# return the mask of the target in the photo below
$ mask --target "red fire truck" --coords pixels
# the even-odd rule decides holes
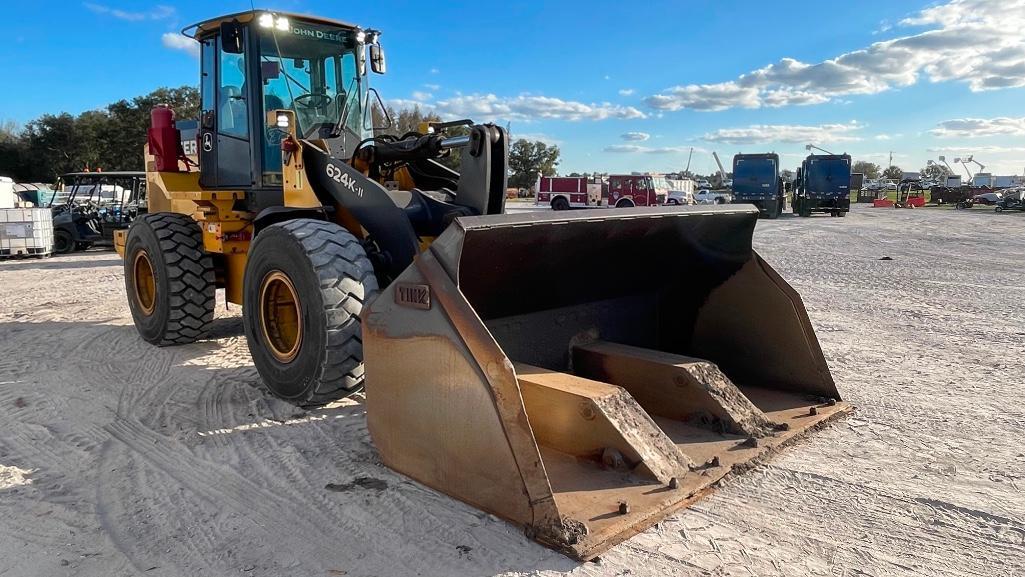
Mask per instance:
[[[668,181],[661,175],[609,175],[609,181],[608,206],[619,208],[637,206],[654,206],[664,204],[670,189]]]
[[[549,206],[554,210],[566,210],[572,208],[585,208],[602,206],[602,187],[600,183],[590,183],[588,177],[555,177],[541,176],[536,185],[536,206]]]

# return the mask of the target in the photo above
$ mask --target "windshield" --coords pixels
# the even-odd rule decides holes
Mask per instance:
[[[808,192],[827,193],[833,193],[848,192],[850,184],[850,164],[848,159],[813,159],[809,160],[807,175],[807,188]]]
[[[339,127],[361,138],[371,136],[363,124],[361,86],[357,67],[356,50],[361,48],[352,29],[292,21],[287,32],[271,28],[260,28],[260,68],[263,85],[263,112],[278,109],[290,109],[295,110],[298,134],[307,138],[325,138]],[[271,127],[263,134],[265,182],[269,175],[280,184],[281,158],[279,147],[281,132]],[[338,127],[344,113],[345,119],[344,126]]]
[[[777,162],[770,158],[739,158],[734,162],[733,191],[738,194],[756,194],[775,192],[775,187],[777,180]]]

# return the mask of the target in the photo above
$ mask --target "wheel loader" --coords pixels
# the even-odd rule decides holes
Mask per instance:
[[[427,125],[399,137],[379,135],[383,106],[367,80],[387,67],[378,31],[328,19],[253,10],[212,19],[184,30],[200,47],[202,108],[195,160],[184,156],[171,110],[155,108],[146,151],[149,212],[116,240],[124,261],[127,298],[140,337],[160,347],[199,340],[212,322],[216,289],[242,308],[245,333],[255,366],[270,393],[300,405],[318,406],[365,388],[368,429],[385,465],[419,482],[522,527],[527,536],[579,560],[591,559],[707,493],[719,483],[851,408],[841,400],[799,295],[751,248],[758,211],[749,206],[673,207],[504,214],[509,135],[499,126],[464,121]],[[458,173],[441,162],[457,155]]]

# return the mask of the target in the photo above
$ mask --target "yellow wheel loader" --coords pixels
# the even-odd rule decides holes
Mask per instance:
[[[840,399],[799,295],[751,249],[758,213],[752,206],[660,208],[504,214],[508,136],[500,127],[466,121],[428,126],[400,137],[374,136],[379,98],[367,85],[369,72],[384,73],[385,61],[377,31],[326,19],[256,11],[216,18],[185,29],[200,44],[202,109],[197,140],[198,164],[184,156],[170,110],[156,108],[146,150],[149,212],[116,240],[124,261],[128,302],[140,336],[158,346],[199,340],[212,321],[216,289],[243,308],[244,328],[254,363],[270,393],[302,405],[320,405],[365,387],[368,428],[383,461],[402,474],[523,527],[529,537],[578,559],[590,559],[700,497],[724,479],[851,408]],[[459,154],[459,173],[438,161]]]

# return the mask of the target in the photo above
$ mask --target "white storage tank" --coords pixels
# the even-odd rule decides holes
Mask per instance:
[[[49,256],[53,248],[53,219],[51,210],[47,208],[9,208],[0,210],[0,258],[5,258],[19,256]]]
[[[12,178],[0,176],[0,209],[12,208],[15,206],[16,196],[14,192],[14,183]]]

